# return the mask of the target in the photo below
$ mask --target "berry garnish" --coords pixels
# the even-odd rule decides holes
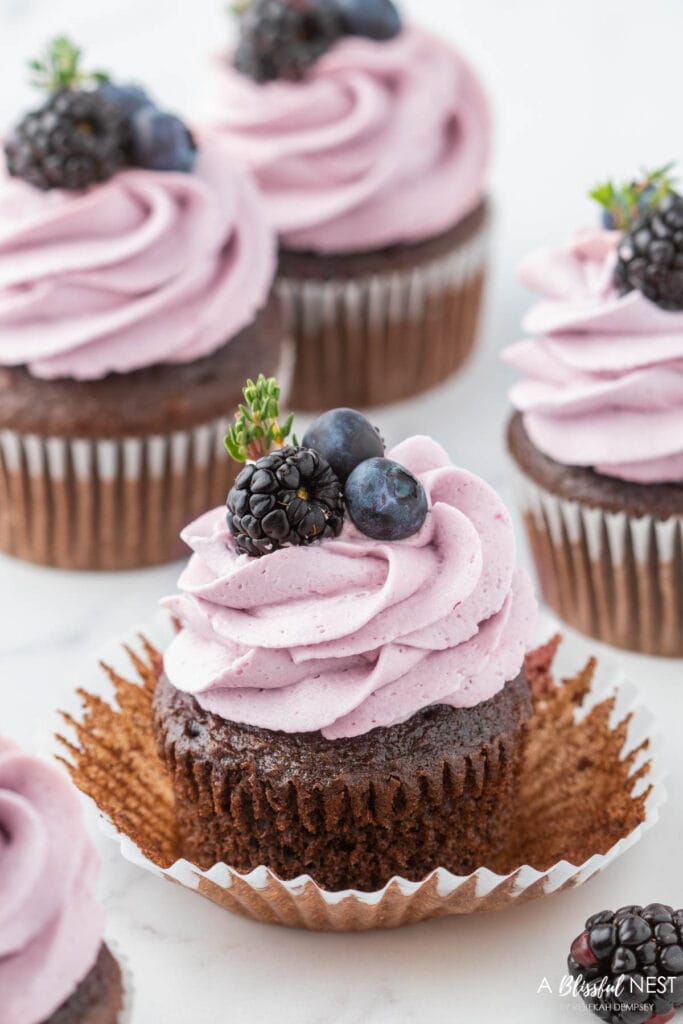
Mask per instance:
[[[60,38],[52,43],[43,60],[32,62],[35,83],[50,90],[49,97],[44,105],[26,115],[9,136],[4,146],[8,170],[11,176],[20,177],[41,190],[56,188],[78,190],[110,178],[124,165],[127,136],[126,119],[119,106],[107,100],[96,87],[104,80],[102,73],[85,74],[79,69],[80,51],[66,39]]]
[[[270,553],[285,545],[302,545],[339,536],[343,526],[344,508],[341,484],[329,466],[316,451],[302,447],[289,446],[264,456],[242,469],[228,497],[228,524],[239,551],[254,556]]]
[[[614,912],[604,911],[588,919],[585,929],[572,945],[568,963],[570,975],[581,982],[579,990],[588,1008],[603,1020],[618,1024],[663,1024],[673,1018],[676,1007],[683,1005],[683,913],[663,904],[654,903],[644,907],[637,905],[625,906]]]
[[[197,150],[192,134],[180,118],[172,114],[159,110],[150,104],[139,107],[132,115],[130,122],[130,149],[132,162],[135,166],[160,171],[172,171],[189,173],[194,166]]]
[[[234,56],[234,66],[241,72],[261,83],[279,79],[296,81],[302,79],[313,64],[331,48],[343,35],[340,15],[335,6],[327,0],[251,0],[246,4],[241,4],[238,9],[239,19],[239,39]]]
[[[238,476],[227,500],[227,521],[239,551],[257,557],[274,551],[286,545],[302,545],[338,536],[344,522],[344,503],[341,483],[325,459],[316,451],[297,442],[284,446],[291,431],[293,416],[289,416],[281,427],[278,421],[280,390],[276,380],[260,375],[256,383],[249,379],[244,389],[244,399],[226,442],[227,451],[238,461],[249,463]]]
[[[640,179],[618,184],[611,180],[597,186],[590,192],[590,196],[602,206],[602,224],[605,229],[627,231],[634,222],[657,206],[664,197],[673,191],[675,179],[671,174],[674,164],[672,162],[654,171],[643,173]]]
[[[43,59],[31,62],[35,85],[49,92],[45,105],[27,114],[10,135],[4,146],[9,173],[43,190],[58,188],[75,191],[108,179],[125,166],[130,165],[157,170],[190,171],[194,163],[196,148],[190,132],[177,117],[157,109],[145,91],[138,86],[114,84],[103,72],[85,73],[80,69],[81,51],[66,38],[60,37],[51,43]]]
[[[302,445],[316,449],[329,464],[341,482],[345,483],[351,473],[361,462],[374,457],[384,456],[385,445],[379,431],[360,413],[350,408],[339,408],[323,413],[313,422],[303,437]]]
[[[348,513],[357,529],[365,535],[377,540],[388,541],[402,540],[418,532],[425,520],[428,510],[428,501],[422,485],[406,468],[386,458],[375,457],[360,463],[349,476],[345,486],[345,496]]]
[[[354,35],[381,41],[392,39],[402,32],[402,23],[400,14],[392,0],[329,0],[337,9],[340,15],[344,32],[349,35]]]
[[[625,294],[635,289],[661,308],[670,311],[683,311],[683,197],[673,192],[668,192],[655,207],[634,222],[623,236],[618,248],[618,259],[615,271],[615,281],[621,294]]]

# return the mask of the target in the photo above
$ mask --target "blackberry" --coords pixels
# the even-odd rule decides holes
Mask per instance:
[[[340,15],[335,6],[324,0],[252,0],[241,13],[239,39],[234,58],[234,67],[260,83],[278,79],[301,80],[312,65],[332,47],[344,33]]]
[[[674,311],[683,310],[683,196],[670,192],[660,201],[656,207],[637,219],[623,236],[618,248],[618,260],[615,270],[615,281],[621,295],[638,289],[645,297],[665,310]]]
[[[240,552],[259,557],[287,545],[301,545],[339,536],[344,522],[343,488],[328,463],[314,450],[292,445],[266,454],[242,470],[228,496],[228,525]]]
[[[5,143],[5,152],[9,173],[42,190],[60,188],[73,191],[83,189],[96,182],[102,182],[113,176],[124,165],[127,136],[126,120],[119,107],[103,98],[98,92],[66,88],[53,93],[43,107],[28,114],[14,130]]]
[[[654,903],[644,907],[638,905],[622,907],[615,912],[604,911],[588,919],[585,929],[572,945],[567,964],[570,974],[581,983],[581,995],[589,1009],[602,1020],[615,1024],[660,1024],[672,1018],[676,1007],[683,1005],[683,913],[663,904]]]

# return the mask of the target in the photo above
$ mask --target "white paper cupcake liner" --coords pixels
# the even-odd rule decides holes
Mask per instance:
[[[565,858],[541,871],[526,863],[503,875],[484,867],[462,878],[441,867],[419,882],[394,877],[379,891],[371,893],[354,890],[331,892],[322,889],[307,875],[285,882],[263,865],[245,875],[222,863],[204,871],[182,858],[167,866],[160,866],[100,811],[99,820],[105,834],[119,845],[123,857],[143,869],[196,892],[231,911],[260,921],[315,930],[346,931],[393,927],[433,917],[496,910],[574,888],[605,869],[634,844],[656,823],[666,796],[659,741],[651,714],[640,704],[636,689],[628,682],[618,664],[601,660],[583,706],[572,714],[577,722],[611,699],[609,730],[625,737],[619,758],[623,763],[630,759],[629,778],[633,778],[632,800],[647,792],[641,822],[603,853],[597,853],[576,864]],[[149,653],[137,631],[109,645],[101,658],[122,679],[132,679],[130,652],[141,669]],[[590,649],[574,642],[563,642],[552,669],[555,678],[571,678],[590,656]],[[172,636],[172,626],[165,614],[160,614],[143,629],[144,636],[157,650],[163,650]],[[113,690],[105,676],[94,668],[83,681],[83,691],[111,702]],[[79,697],[73,693],[63,708],[75,722],[83,719]],[[554,634],[556,623],[547,615],[540,631],[544,639]],[[74,732],[61,719],[57,731],[72,744]],[[65,757],[64,745],[52,742],[52,752]],[[73,763],[74,746],[65,759]]]
[[[482,226],[444,255],[427,258],[413,266],[389,271],[363,272],[351,277],[299,278],[283,269],[277,283],[288,329],[298,348],[292,395],[294,408],[313,411],[343,405],[364,407],[402,400],[443,382],[466,361],[476,340],[490,237],[486,218]]]
[[[633,517],[623,512],[611,512],[564,499],[544,489],[517,471],[517,487],[543,595],[550,607],[569,625],[606,643],[644,653],[675,657],[683,657],[683,517],[673,516],[663,521],[650,516]]]

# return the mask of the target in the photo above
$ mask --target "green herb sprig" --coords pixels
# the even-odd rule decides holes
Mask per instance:
[[[290,414],[282,426],[278,422],[279,412],[280,386],[275,378],[266,378],[262,373],[255,382],[249,378],[243,390],[244,400],[235,416],[235,422],[225,440],[225,445],[232,458],[239,462],[254,461],[266,454],[274,447],[283,448],[292,428],[294,415]],[[297,444],[297,438],[293,437],[293,443]]]
[[[591,198],[598,202],[607,213],[610,224],[615,230],[626,231],[635,220],[659,204],[664,197],[675,189],[676,176],[671,174],[675,164],[675,160],[653,171],[643,171],[639,180],[621,183],[616,183],[612,180],[599,184],[589,193]]]
[[[40,58],[30,61],[29,66],[32,73],[32,86],[50,93],[69,88],[79,88],[85,85],[94,85],[109,81],[109,76],[102,71],[84,72],[79,67],[83,51],[66,36],[60,36],[51,41]]]

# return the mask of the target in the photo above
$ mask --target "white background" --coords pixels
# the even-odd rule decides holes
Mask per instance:
[[[275,1020],[287,1024],[472,1021],[557,1022],[582,1019],[580,1004],[536,992],[544,975],[557,987],[569,943],[588,914],[605,906],[655,899],[683,905],[679,844],[683,828],[683,749],[681,742],[683,664],[621,656],[648,705],[660,716],[672,773],[671,797],[659,827],[604,875],[578,891],[495,916],[442,920],[391,933],[344,936],[309,935],[249,923],[129,867],[106,845],[102,889],[108,913],[108,933],[133,970],[136,990],[133,1024],[221,1024]],[[405,7],[464,47],[484,75],[496,109],[497,131],[492,187],[496,208],[495,256],[482,343],[476,358],[457,382],[407,407],[376,416],[390,442],[418,430],[434,434],[460,463],[477,470],[509,496],[509,479],[501,441],[507,377],[496,356],[501,345],[517,337],[520,316],[529,299],[515,281],[514,266],[524,250],[557,239],[596,216],[585,191],[599,178],[681,158],[683,4],[677,0],[484,0],[416,0]],[[151,617],[159,596],[173,590],[179,566],[122,575],[74,575],[36,569],[0,559],[0,730],[30,745],[64,690],[78,684],[102,642]],[[228,30],[221,0],[0,0],[0,126],[8,125],[29,101],[23,63],[54,33],[66,31],[86,47],[93,62],[124,78],[139,78],[160,99],[191,113],[210,109],[209,56],[225,42]]]

